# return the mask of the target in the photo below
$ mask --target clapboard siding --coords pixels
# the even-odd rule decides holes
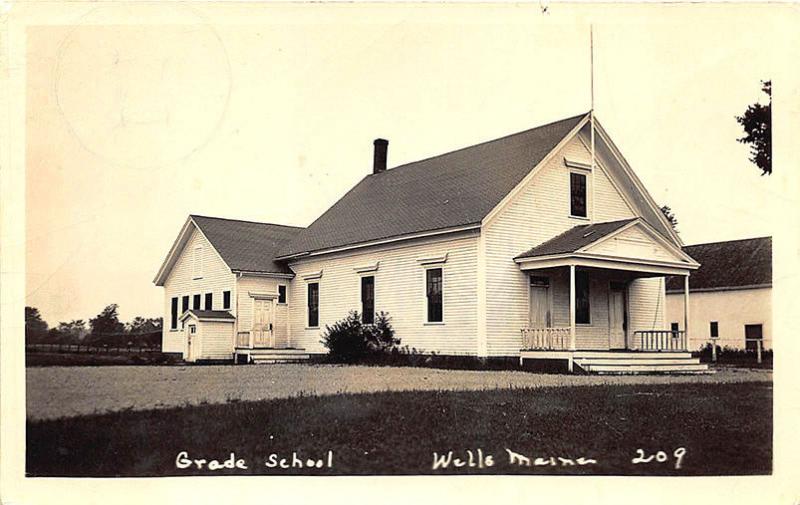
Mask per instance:
[[[665,286],[663,277],[636,279],[629,284],[629,299],[630,335],[637,331],[654,330],[662,330],[667,329],[664,323],[665,301]],[[631,337],[633,346],[638,348],[639,344],[636,338]]]
[[[278,285],[287,285],[287,298],[292,279],[283,279],[244,275],[237,280],[237,317],[238,331],[242,332],[251,330],[253,320],[254,300],[250,293],[266,293],[278,295]],[[288,310],[288,304],[280,304],[276,302],[274,306],[274,319],[273,323],[275,331],[276,345],[281,347],[289,345]]]
[[[435,352],[443,354],[476,354],[477,279],[476,274],[477,232],[468,232],[455,236],[431,238],[411,243],[390,245],[300,260],[290,265],[296,276],[290,288],[289,301],[291,339],[294,346],[304,348],[313,353],[327,352],[320,342],[324,327],[345,317],[350,309],[361,311],[360,292],[360,279],[362,275],[375,275],[375,310],[387,312],[401,344],[425,352]],[[444,324],[425,324],[425,267],[419,263],[419,259],[444,255],[448,256],[443,266],[443,304]],[[308,282],[320,282],[319,328],[307,329],[307,286]],[[379,262],[378,270],[360,275],[354,268]],[[303,277],[321,270],[323,275],[317,280],[306,281]]]
[[[513,260],[515,256],[577,225],[586,224],[591,221],[569,217],[569,170],[564,163],[564,159],[586,162],[592,158],[585,146],[577,139],[573,139],[557,153],[501,211],[482,228],[486,243],[485,263],[487,290],[486,315],[488,356],[518,355],[521,343],[520,329],[528,323],[528,277]],[[594,191],[589,188],[590,216],[592,204],[598,221],[608,221],[633,217],[631,210],[604,174],[599,169],[595,175]],[[581,328],[577,333],[587,338],[582,345],[599,345],[603,328],[599,327]],[[563,310],[568,310],[568,301],[563,300],[563,292],[568,297],[568,286],[566,291],[557,290],[559,298],[554,298],[554,308],[563,305]],[[606,313],[606,334],[603,338],[606,346],[608,342]],[[599,301],[591,306],[600,308],[603,303]],[[602,296],[603,290],[594,289],[598,296]],[[607,311],[607,301],[603,310]]]
[[[224,322],[204,321],[199,323],[200,333],[199,343],[200,349],[198,359],[231,359],[233,355],[233,331],[234,325],[230,322]]]
[[[178,330],[170,331],[171,305],[172,297],[179,297],[179,316],[181,308],[180,298],[185,295],[202,294],[201,308],[205,309],[205,293],[213,292],[213,310],[222,310],[223,299],[222,292],[228,290],[233,291],[235,279],[232,273],[202,234],[195,229],[171,270],[164,284],[164,325],[162,341],[162,352],[185,352],[185,337],[178,322]],[[193,279],[192,262],[192,254],[196,246],[202,246],[203,276],[198,279]]]

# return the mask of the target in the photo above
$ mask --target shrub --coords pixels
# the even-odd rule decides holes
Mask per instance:
[[[400,340],[394,337],[394,331],[391,326],[390,319],[386,313],[382,312],[376,314],[375,323],[371,325],[362,325],[360,313],[353,310],[343,319],[325,327],[321,342],[329,350],[329,359],[334,362],[353,363],[364,361],[371,357],[378,355],[391,353],[399,345]]]

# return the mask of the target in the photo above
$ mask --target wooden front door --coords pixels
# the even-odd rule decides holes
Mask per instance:
[[[624,286],[612,284],[609,291],[609,349],[626,349],[625,308],[625,293]]]
[[[530,288],[529,323],[529,328],[543,328],[550,327],[549,292],[548,286],[543,283],[535,284],[532,282]]]
[[[186,326],[187,344],[187,355],[186,360],[191,362],[196,360],[195,356],[198,351],[197,347],[199,343],[197,337],[197,324],[190,324]]]
[[[253,342],[255,347],[274,347],[273,299],[254,299],[253,325],[252,329],[253,333]]]

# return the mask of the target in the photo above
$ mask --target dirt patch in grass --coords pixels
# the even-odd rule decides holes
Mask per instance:
[[[714,475],[770,474],[772,466],[772,388],[770,383],[639,385],[476,391],[417,391],[306,397],[96,415],[27,423],[27,473],[31,476],[139,476],[249,474],[333,475],[463,473],[514,474]],[[248,468],[216,470],[176,467],[176,455],[185,450],[190,458],[226,460],[232,451]],[[322,461],[322,468],[269,468],[266,463],[284,458],[290,466],[295,455],[298,461]],[[477,465],[433,469],[434,453]],[[531,459],[530,465],[510,463],[508,450]],[[640,448],[650,462],[633,464]],[[664,451],[665,462],[656,460],[657,451]],[[685,449],[679,465],[676,450]],[[580,465],[577,458],[597,461]],[[487,456],[491,454],[494,464],[487,467]]]

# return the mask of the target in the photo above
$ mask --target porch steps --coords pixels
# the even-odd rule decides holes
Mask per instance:
[[[236,351],[241,354],[245,354],[249,357],[248,362],[255,364],[263,364],[292,363],[301,362],[309,359],[309,354],[303,349],[248,349],[245,351]]]
[[[589,374],[692,374],[711,373],[706,364],[701,364],[698,358],[693,358],[689,352],[584,352],[579,351],[574,354],[574,363]]]

